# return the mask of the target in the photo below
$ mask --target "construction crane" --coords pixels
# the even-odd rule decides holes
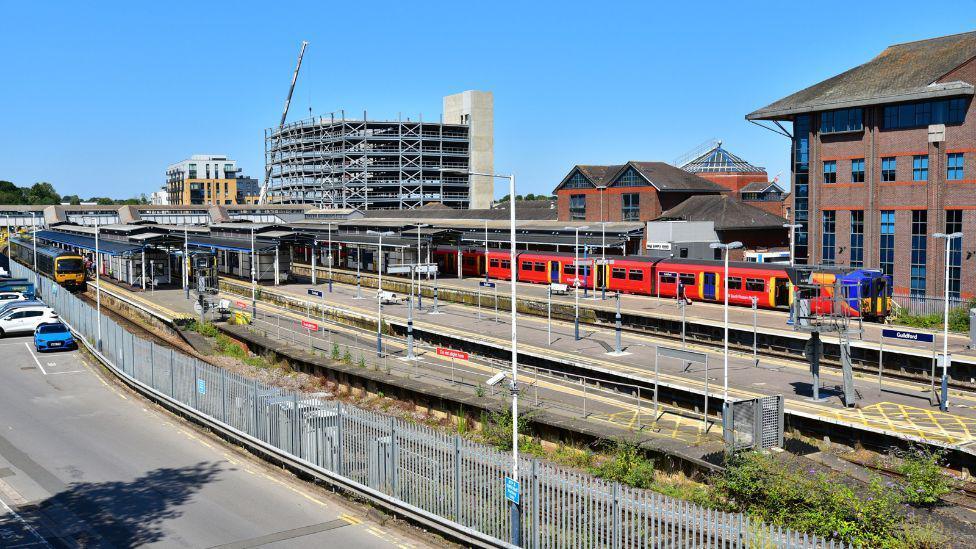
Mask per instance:
[[[307,41],[302,41],[296,67],[291,82],[277,131],[280,133],[284,126],[301,66],[304,53],[308,43]],[[258,203],[265,204],[270,183],[271,169],[271,164],[266,160],[265,178],[260,191]]]

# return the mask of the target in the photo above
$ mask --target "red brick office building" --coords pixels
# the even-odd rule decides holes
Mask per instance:
[[[611,222],[616,221],[650,221],[692,196],[703,194],[716,195],[726,193],[726,188],[666,163],[631,161],[625,164],[604,166],[584,165],[575,165],[554,190],[557,200],[558,219],[565,221]]]
[[[792,220],[802,226],[796,233],[796,254],[799,262],[878,268],[892,275],[896,294],[940,296],[944,290],[945,241],[931,236],[937,233],[963,232],[961,242],[955,239],[949,257],[951,294],[965,298],[976,295],[976,108],[973,97],[976,80],[976,31],[890,46],[868,62],[777,101],[745,117],[787,134],[792,138]],[[780,124],[784,122],[792,122],[792,130]]]

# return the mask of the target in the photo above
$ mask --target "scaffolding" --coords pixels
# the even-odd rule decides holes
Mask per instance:
[[[265,154],[270,173],[269,203],[315,204],[322,208],[381,209],[413,209],[429,202],[438,202],[454,208],[467,208],[469,203],[469,184],[470,142],[468,125],[435,123],[420,121],[371,121],[364,111],[362,120],[349,119],[342,112],[298,121],[265,131]]]

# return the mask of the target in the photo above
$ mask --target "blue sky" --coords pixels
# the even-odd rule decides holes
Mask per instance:
[[[22,185],[48,180],[63,194],[130,196],[159,189],[166,165],[196,153],[223,153],[235,158],[247,174],[263,177],[263,130],[277,123],[301,39],[310,41],[288,120],[341,109],[377,117],[440,117],[442,96],[467,89],[491,90],[495,93],[496,171],[517,173],[520,193],[549,192],[575,163],[606,164],[634,160],[673,160],[709,138],[721,138],[731,152],[788,178],[788,140],[744,121],[745,114],[783,96],[869,59],[889,44],[975,29],[976,2],[943,2],[922,10],[917,2],[821,2],[813,15],[805,4],[770,2],[382,2],[51,2],[0,2],[0,177]]]

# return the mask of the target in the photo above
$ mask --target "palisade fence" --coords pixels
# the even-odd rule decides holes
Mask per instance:
[[[892,299],[898,307],[911,315],[920,316],[932,314],[944,314],[945,306],[945,301],[944,297],[911,295],[902,295],[894,294]],[[970,301],[954,297],[950,297],[949,304],[949,310],[951,311],[958,308],[967,306]]]
[[[106,316],[101,317],[101,354],[116,373],[141,383],[224,425],[273,446],[317,470],[342,477],[430,513],[494,538],[502,546],[510,537],[510,510],[504,494],[504,478],[512,470],[509,454],[422,426],[348,405],[274,387],[232,373],[134,335]],[[601,547],[624,548],[651,547],[846,547],[841,543],[762,524],[740,514],[715,511],[645,490],[635,489],[533,459],[520,459],[522,542],[525,547]],[[69,323],[78,336],[93,344],[98,336],[98,320],[95,309],[44,277],[37,293]],[[14,276],[33,276],[25,267],[11,261]]]

